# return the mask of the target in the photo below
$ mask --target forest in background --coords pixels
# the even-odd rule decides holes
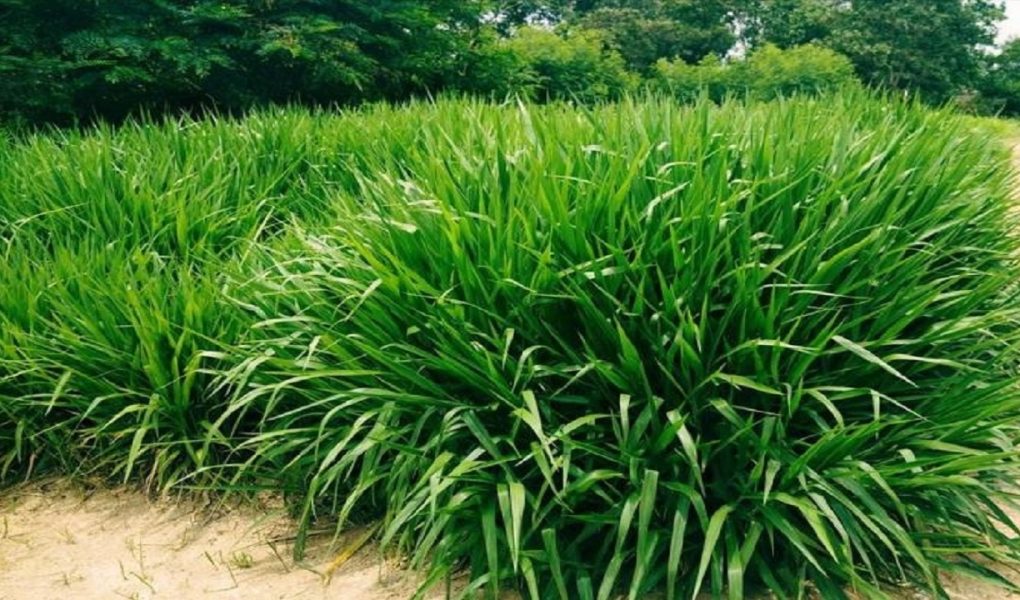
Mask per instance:
[[[1020,43],[994,48],[996,26],[1005,15],[1000,2],[989,0],[503,0],[43,0],[0,0],[0,121],[67,125],[99,119],[117,121],[142,111],[156,114],[211,109],[233,112],[267,104],[346,105],[379,100],[394,101],[453,92],[504,99],[513,95],[539,101],[558,99],[597,101],[648,88],[691,94],[771,96],[840,85],[854,79],[875,87],[909,91],[936,105],[954,100],[979,113],[1020,113]]]

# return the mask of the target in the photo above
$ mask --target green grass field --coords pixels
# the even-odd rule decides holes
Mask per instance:
[[[1020,558],[1019,532],[1002,510],[1016,493],[1020,305],[1007,149],[980,125],[949,113],[848,94],[765,104],[682,105],[654,98],[598,107],[496,105],[467,101],[370,108],[338,114],[277,109],[234,120],[181,121],[6,139],[0,151],[0,482],[46,473],[97,476],[164,489],[202,488],[245,494],[267,489],[284,493],[303,527],[318,518],[380,523],[380,541],[440,582],[453,571],[469,573],[473,590],[519,589],[534,598],[692,597],[701,592],[738,599],[762,587],[795,598],[810,583],[825,598],[882,596],[879,584],[907,582],[938,592],[940,571],[1000,579],[987,565]]]

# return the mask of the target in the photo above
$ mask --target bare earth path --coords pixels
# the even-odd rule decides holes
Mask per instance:
[[[138,492],[111,489],[89,493],[65,483],[50,483],[8,492],[0,496],[0,600],[77,600],[170,598],[179,599],[268,600],[272,599],[405,600],[415,591],[414,577],[383,560],[374,548],[365,548],[337,569],[327,583],[325,576],[336,555],[323,552],[328,539],[313,543],[307,564],[295,565],[291,558],[292,523],[273,506],[210,510],[193,502],[151,501]]]
[[[274,504],[229,509],[207,507],[192,501],[152,501],[137,491],[103,490],[90,493],[65,482],[34,485],[0,494],[0,600],[212,599],[222,600],[407,600],[415,593],[417,578],[381,557],[377,549],[368,545],[326,577],[339,552],[327,552],[328,536],[312,542],[307,562],[298,566],[291,560],[293,525]],[[955,600],[1020,600],[1018,596],[981,582],[951,581],[949,597]],[[912,591],[893,594],[896,600],[921,600],[929,597]],[[360,536],[354,531],[338,544],[342,548]],[[446,597],[440,589],[429,600]]]

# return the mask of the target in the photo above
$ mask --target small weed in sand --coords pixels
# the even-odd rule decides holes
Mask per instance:
[[[240,569],[251,569],[254,565],[254,559],[250,554],[243,552],[235,552],[231,557],[230,561],[233,566]]]

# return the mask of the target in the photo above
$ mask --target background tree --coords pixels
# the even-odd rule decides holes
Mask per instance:
[[[994,44],[996,25],[1004,16],[1002,3],[994,0],[836,0],[761,0],[747,12],[753,44],[771,43],[784,47],[813,42],[827,46],[848,56],[862,79],[868,83],[898,89],[916,90],[929,100],[941,102],[963,89],[975,86],[979,77],[985,48]]]
[[[736,39],[732,25],[734,14],[723,0],[619,0],[599,2],[579,2],[575,7],[576,23],[580,27],[605,31],[630,68],[639,72],[648,72],[658,59],[678,59],[696,63],[709,54],[724,55],[732,48]]]
[[[622,57],[608,45],[603,31],[581,29],[560,34],[544,29],[526,27],[503,45],[517,60],[519,77],[523,77],[522,86],[516,91],[535,100],[574,100],[589,102],[617,98],[635,87],[637,78],[628,71]],[[514,78],[509,73],[507,79]]]
[[[272,3],[253,0],[98,0],[90,3],[67,0],[0,0],[0,114],[17,111],[33,120],[66,121],[97,116],[118,119],[145,106],[189,109],[209,105],[230,109],[258,103],[300,100],[307,102],[350,102],[367,99],[392,98],[444,87],[472,42],[483,3],[458,0],[385,0],[370,3],[357,0],[280,0]]]
[[[495,22],[499,31],[505,34],[510,32],[514,27],[531,23],[544,23],[551,24],[561,21],[571,13],[572,0],[492,0],[483,14],[491,15],[490,19]]]
[[[240,110],[263,103],[347,104],[382,99],[396,100],[448,90],[499,96],[534,93],[537,98],[606,98],[633,87],[638,77],[655,86],[666,60],[678,74],[712,56],[727,62],[770,45],[789,50],[808,44],[840,52],[850,59],[859,78],[872,85],[915,91],[932,102],[942,102],[968,90],[980,90],[1008,111],[1014,105],[1004,100],[1014,76],[1009,51],[1001,60],[988,57],[997,21],[1004,16],[1000,0],[611,0],[183,0],[0,0],[0,119],[65,124],[99,118],[116,121],[144,109],[155,111]],[[804,63],[806,82],[825,71]],[[791,55],[784,55],[783,80],[789,75]]]
[[[1003,46],[1001,53],[989,55],[985,62],[985,71],[979,85],[980,96],[978,109],[984,112],[999,113],[1014,115],[1020,114],[1020,39],[1013,39]]]
[[[836,20],[841,11],[838,3],[833,0],[759,0],[748,2],[744,7],[741,17],[742,32],[745,42],[751,45],[773,44],[781,49],[811,43],[815,43],[828,39],[834,28]]]
[[[830,46],[848,56],[854,63],[859,74],[868,82],[900,89],[914,89],[930,100],[941,102],[963,89],[974,86],[980,73],[983,46],[990,46],[995,40],[995,24],[1003,15],[1000,3],[987,0],[902,0],[892,3],[881,0],[854,0],[851,9],[842,12],[831,35]]]

